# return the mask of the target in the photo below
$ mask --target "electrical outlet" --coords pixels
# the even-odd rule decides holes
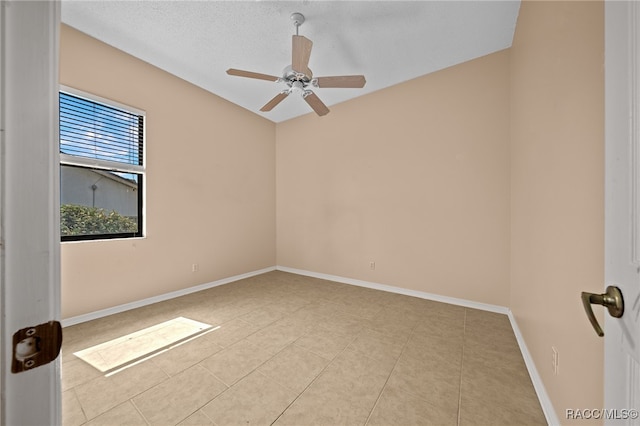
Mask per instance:
[[[370,268],[371,270],[375,270],[376,265],[374,261],[371,261],[370,264]]]
[[[198,272],[199,270],[199,265],[197,263],[193,263],[195,264],[192,264],[192,272]]]
[[[557,349],[553,346],[551,347],[552,351],[552,366],[554,376],[559,374],[559,354]]]

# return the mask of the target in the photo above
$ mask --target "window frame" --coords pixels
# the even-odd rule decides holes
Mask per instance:
[[[138,228],[136,232],[101,234],[67,235],[61,237],[61,242],[86,241],[94,241],[118,239],[145,238],[146,234],[146,153],[147,118],[145,111],[125,104],[64,85],[60,85],[58,97],[63,93],[97,103],[143,117],[142,140],[142,165],[129,164],[125,163],[72,155],[60,152],[60,166],[78,167],[90,170],[99,170],[111,172],[138,174],[138,194],[137,199],[138,221]],[[61,151],[60,147],[61,133],[58,137],[59,151]]]

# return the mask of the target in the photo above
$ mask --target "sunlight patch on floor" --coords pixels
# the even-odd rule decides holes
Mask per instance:
[[[102,372],[107,372],[158,352],[168,347],[197,335],[211,328],[211,325],[181,317],[173,319],[115,339],[74,353],[78,357]]]

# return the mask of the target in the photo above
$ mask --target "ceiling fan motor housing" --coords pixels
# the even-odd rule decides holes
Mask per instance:
[[[311,80],[310,76],[306,75],[306,74],[295,71],[292,67],[292,65],[288,65],[290,66],[285,67],[283,71],[283,80],[288,81],[286,82],[300,81],[304,83],[309,83]]]

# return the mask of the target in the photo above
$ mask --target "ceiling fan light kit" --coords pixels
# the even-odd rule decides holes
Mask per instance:
[[[284,68],[282,77],[235,69],[228,69],[227,74],[229,75],[263,80],[286,84],[287,88],[279,93],[262,107],[260,111],[266,112],[270,111],[292,93],[299,94],[316,113],[320,116],[326,115],[330,110],[310,88],[363,88],[366,82],[364,75],[334,76],[313,78],[312,71],[308,68],[313,42],[305,37],[298,35],[299,27],[305,22],[305,18],[301,13],[295,12],[290,17],[296,29],[296,34],[292,36],[292,64]]]

